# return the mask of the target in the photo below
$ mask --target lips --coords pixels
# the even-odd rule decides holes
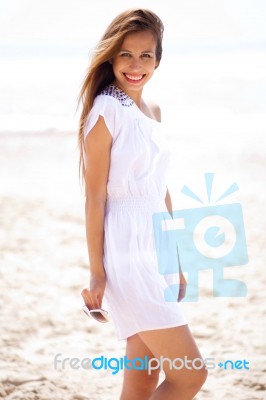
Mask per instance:
[[[125,78],[126,76],[127,81],[137,83],[141,81],[145,75],[133,75],[124,73]]]

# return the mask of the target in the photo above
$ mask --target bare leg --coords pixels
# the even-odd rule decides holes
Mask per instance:
[[[155,390],[158,383],[159,374],[159,370],[155,370],[149,375],[147,370],[125,369],[124,372],[124,379],[122,391],[121,395],[120,400],[148,400],[152,394]],[[129,360],[132,360],[137,357],[143,359],[146,355],[149,359],[154,357],[154,356],[138,335],[133,335],[127,339],[126,355]]]
[[[184,360],[186,355],[187,360],[193,360],[197,358],[203,359],[201,355],[187,324],[179,327],[140,332],[138,335],[158,360],[162,357],[172,360],[178,358]],[[171,368],[170,362],[163,362],[163,369],[165,373],[165,379],[155,391],[150,399],[155,400],[192,400],[198,392],[205,381],[207,377],[207,371],[204,367],[200,369],[195,369],[200,367],[200,362],[195,363],[196,368],[188,369],[184,367],[180,369]],[[180,368],[180,363],[176,366]]]

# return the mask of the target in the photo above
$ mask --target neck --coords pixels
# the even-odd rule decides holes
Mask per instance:
[[[122,86],[118,84],[114,81],[114,83],[113,84],[125,93],[134,101],[137,106],[137,107],[141,109],[142,101],[142,93],[143,89],[141,89],[138,91],[131,91],[125,90]]]
[[[129,93],[127,93],[132,99],[138,107],[139,108],[141,109],[142,101],[142,90],[140,91],[136,91]]]

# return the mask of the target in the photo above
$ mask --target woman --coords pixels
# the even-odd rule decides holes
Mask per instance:
[[[86,195],[86,228],[90,267],[90,285],[81,292],[88,309],[100,309],[104,294],[119,339],[127,339],[126,355],[129,360],[136,359],[167,357],[171,360],[179,358],[192,360],[196,358],[202,359],[178,302],[184,297],[185,291],[180,291],[177,302],[166,302],[164,292],[168,285],[164,277],[159,273],[153,232],[152,215],[157,212],[171,212],[171,199],[165,183],[169,154],[160,134],[160,110],[157,105],[145,103],[142,97],[143,88],[159,65],[162,53],[163,23],[153,12],[143,9],[133,9],[118,15],[108,27],[94,54],[80,94],[83,106],[80,122],[79,139],[81,155],[81,168],[85,179]],[[158,386],[159,368],[148,374],[147,370],[125,369],[121,400],[170,399],[192,399],[206,380],[206,369],[173,369],[169,364],[164,363],[165,380]],[[180,287],[184,288],[186,283],[180,270]]]

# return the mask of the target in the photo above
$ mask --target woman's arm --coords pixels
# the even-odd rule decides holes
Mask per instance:
[[[166,206],[168,211],[172,217],[173,219],[173,216],[172,211],[173,213],[172,207],[172,203],[170,194],[168,188],[167,189],[165,200]]]
[[[187,283],[182,271],[181,267],[180,258],[179,260],[179,255],[178,253],[179,272],[179,282],[180,286],[179,291],[178,301],[181,301],[185,296]],[[169,191],[167,187],[167,192],[166,194],[165,201],[167,209],[173,219],[173,213],[171,197]]]
[[[84,288],[82,293],[85,303],[90,309],[95,308],[100,308],[104,293],[106,280],[103,262],[104,230],[104,223],[105,207],[107,192],[107,185],[110,163],[110,154],[112,143],[112,138],[106,126],[104,119],[100,116],[97,122],[90,132],[87,136],[85,142],[86,163],[85,168],[86,201],[85,205],[86,227],[86,233],[90,267],[90,289]]]

